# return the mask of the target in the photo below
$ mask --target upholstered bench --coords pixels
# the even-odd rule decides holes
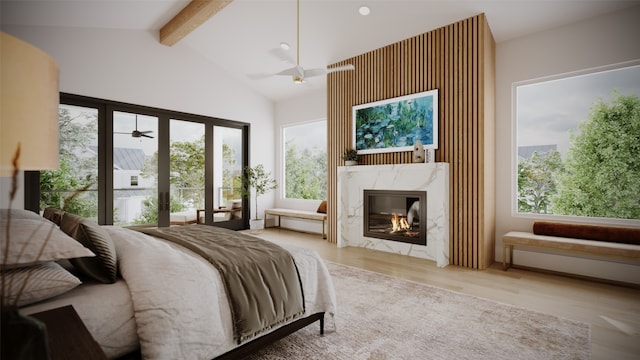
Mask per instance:
[[[173,225],[182,225],[193,224],[197,222],[197,218],[196,213],[195,211],[180,211],[182,212],[178,212],[170,213],[170,224]]]
[[[276,216],[278,218],[276,227],[281,228],[281,223],[280,219],[283,217],[299,219],[317,221],[322,221],[322,238],[325,239],[326,238],[325,229],[325,222],[327,219],[326,213],[322,213],[310,211],[288,209],[278,208],[268,209],[264,211],[264,227],[267,228],[267,215]]]
[[[625,258],[635,260],[640,260],[640,228],[631,228],[557,223],[545,222],[535,222],[533,232],[518,232],[514,231],[506,233],[503,237],[503,269],[506,270],[513,265],[513,246],[535,248],[545,248],[568,252],[588,254],[609,257]]]

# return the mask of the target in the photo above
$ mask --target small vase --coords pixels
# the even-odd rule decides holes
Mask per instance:
[[[37,319],[20,314],[17,307],[4,307],[1,312],[1,351],[0,358],[21,360],[26,359],[49,359],[49,354],[46,331],[46,325]]]
[[[345,166],[354,166],[358,164],[359,163],[355,160],[346,160],[345,162]]]

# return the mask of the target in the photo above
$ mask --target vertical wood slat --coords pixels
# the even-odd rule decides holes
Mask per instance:
[[[344,165],[340,155],[352,146],[351,106],[439,88],[439,148],[436,152],[436,160],[450,163],[450,263],[472,268],[485,268],[493,262],[494,178],[494,102],[495,83],[493,70],[495,45],[485,17],[481,14],[476,16],[390,45],[343,61],[334,65],[355,64],[356,71],[332,73],[328,77],[327,97],[328,135],[328,241],[337,243],[337,167]],[[412,151],[364,155],[360,157],[360,165],[370,165],[404,163],[412,163]]]

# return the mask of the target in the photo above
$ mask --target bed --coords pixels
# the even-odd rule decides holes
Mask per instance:
[[[199,227],[209,232],[221,232],[218,236],[240,241],[238,237],[245,237],[249,243],[265,243],[267,247],[283,249],[293,261],[299,290],[288,282],[280,299],[266,299],[272,290],[256,295],[246,294],[241,297],[258,306],[257,328],[239,331],[239,324],[249,322],[238,315],[238,300],[229,295],[228,271],[236,267],[237,260],[232,259],[226,270],[215,264],[196,247],[181,245],[169,239],[130,229],[110,226],[102,226],[59,210],[48,209],[42,217],[29,211],[11,210],[10,240],[14,251],[25,238],[31,239],[29,246],[46,235],[49,239],[38,262],[31,254],[16,261],[15,255],[9,255],[11,266],[3,272],[17,278],[30,268],[33,273],[30,282],[46,289],[27,287],[19,302],[22,314],[30,314],[71,304],[109,358],[117,358],[139,352],[144,359],[212,359],[236,358],[318,320],[322,330],[325,318],[332,322],[336,307],[335,294],[330,276],[324,262],[313,250],[261,240],[251,236],[205,225],[191,225],[167,228],[185,228],[193,234]],[[296,302],[296,290],[301,292],[300,308],[291,309]],[[2,232],[7,225],[7,210],[2,212]],[[33,246],[25,254],[38,253]],[[257,260],[271,265],[273,259]],[[258,283],[269,282],[266,275]],[[235,273],[247,274],[246,269]],[[280,315],[265,314],[272,311]]]

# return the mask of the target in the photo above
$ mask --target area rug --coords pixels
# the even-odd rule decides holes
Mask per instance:
[[[336,289],[338,310],[334,320],[327,320],[325,335],[320,335],[317,323],[288,336],[253,355],[249,359],[361,359],[373,360],[396,359],[589,359],[591,355],[590,325],[516,307],[439,288],[338,264],[327,262]]]

